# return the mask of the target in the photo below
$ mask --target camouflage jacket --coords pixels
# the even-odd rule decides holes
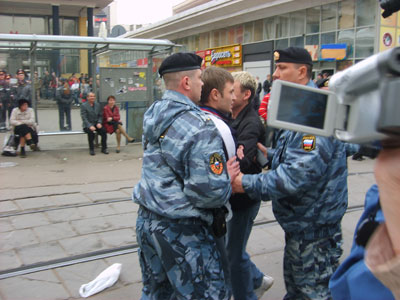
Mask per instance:
[[[190,99],[179,93],[168,89],[164,94],[162,100],[157,101],[145,112],[143,124],[143,142],[144,152],[141,178],[133,191],[133,200],[137,203],[156,213],[165,217],[174,219],[194,217],[199,218],[211,224],[212,216],[210,209],[220,207],[226,204],[231,194],[230,180],[226,167],[226,160],[223,150],[223,143],[218,131],[211,119],[206,116]]]
[[[274,215],[286,233],[303,233],[340,224],[341,219],[347,207],[348,194],[347,189],[347,170],[346,151],[344,143],[336,139],[316,136],[285,130],[281,130],[278,135],[276,150],[272,159],[272,170],[266,173],[257,175],[244,175],[242,184],[245,190],[251,197],[258,197],[264,200],[272,200]]]

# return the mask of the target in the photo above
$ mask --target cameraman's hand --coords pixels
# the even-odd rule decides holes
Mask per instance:
[[[239,162],[236,161],[236,156],[233,156],[232,158],[227,161],[227,170],[231,180],[231,184],[233,181],[240,172],[240,167]]]
[[[393,245],[393,249],[396,255],[400,255],[400,148],[389,148],[381,150],[375,166],[375,176],[379,189],[380,201],[385,218],[388,232]]]

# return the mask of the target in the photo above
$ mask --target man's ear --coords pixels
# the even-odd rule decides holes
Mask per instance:
[[[300,66],[298,70],[299,72],[299,78],[302,79],[303,79],[307,77],[307,67],[305,65],[301,65],[303,66]]]
[[[213,88],[210,93],[210,100],[216,101],[218,99],[219,91],[215,88]]]
[[[244,95],[245,93],[244,98],[244,100],[249,100],[249,99],[251,96],[251,91],[247,89],[246,88]]]
[[[187,91],[191,89],[189,81],[190,81],[190,78],[187,76],[183,76],[181,79],[181,85],[183,89]]]

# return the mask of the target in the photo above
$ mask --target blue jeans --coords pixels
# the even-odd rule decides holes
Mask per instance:
[[[253,290],[260,287],[264,275],[255,265],[250,259],[250,257],[246,251],[246,247],[254,221],[260,208],[260,202],[259,202],[244,210],[238,211],[233,211],[233,216],[227,225],[227,251],[231,272],[231,283],[233,294],[235,300],[256,300],[257,298]]]

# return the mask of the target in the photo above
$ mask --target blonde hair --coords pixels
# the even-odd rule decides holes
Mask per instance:
[[[257,83],[254,77],[248,72],[244,71],[239,71],[241,72],[233,72],[232,75],[234,79],[234,80],[239,82],[241,87],[241,91],[244,92],[245,90],[249,90],[251,91],[251,95],[250,100],[254,97],[257,86]]]

